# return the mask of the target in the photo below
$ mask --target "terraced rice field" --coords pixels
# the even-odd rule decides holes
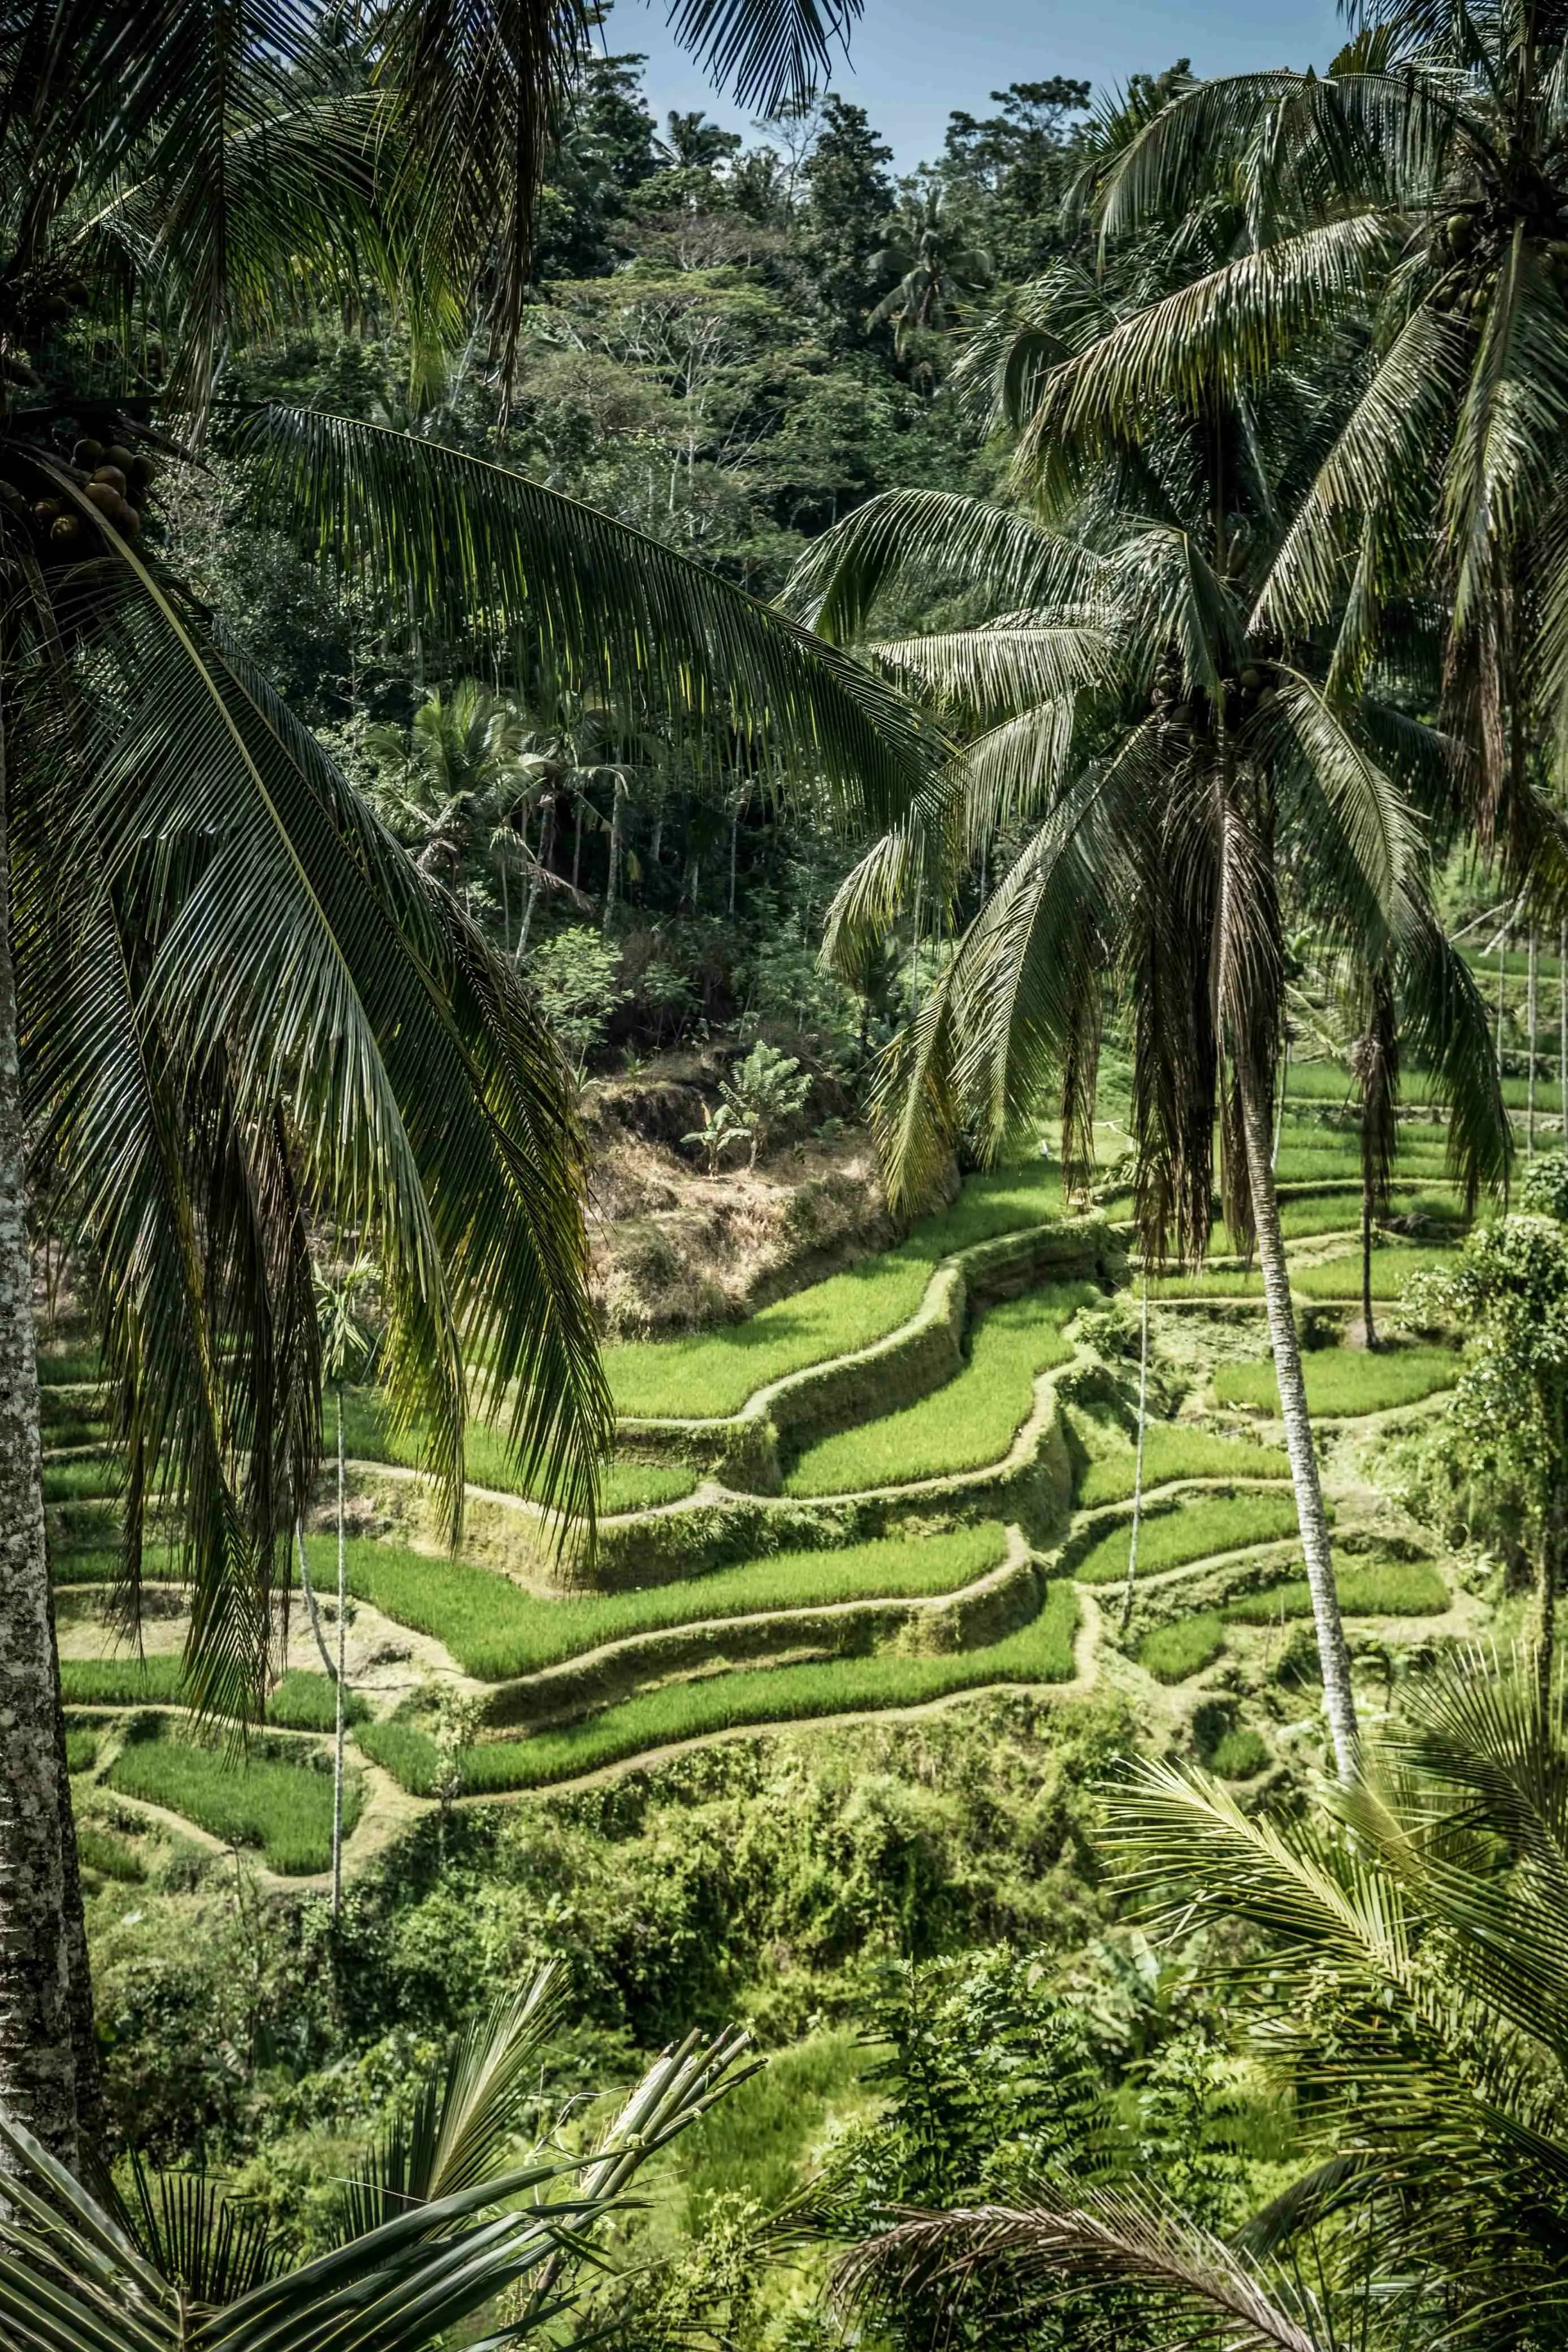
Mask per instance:
[[[1051,1285],[987,1311],[974,1325],[967,1364],[946,1384],[911,1406],[869,1423],[823,1439],[802,1452],[784,1481],[791,1496],[823,1496],[948,1475],[1000,1461],[1032,1409],[1034,1379],[1071,1359],[1073,1349],[1066,1330],[1075,1314],[1102,1295],[1092,1284]]]
[[[113,1790],[178,1813],[227,1843],[260,1848],[268,1867],[282,1875],[317,1874],[329,1865],[332,1801],[331,1775],[308,1764],[257,1754],[237,1757],[221,1748],[169,1737],[129,1741],[108,1772],[107,1784]],[[356,1772],[347,1776],[344,1792],[344,1825],[350,1832],[363,1801],[361,1776]]]
[[[656,1542],[645,1578],[628,1548],[612,1590],[542,1591],[504,1574],[506,1504],[486,1504],[486,1565],[413,1549],[393,1529],[349,1540],[347,1578],[354,1602],[436,1645],[442,1666],[490,1687],[490,1722],[461,1758],[465,1795],[520,1793],[623,1766],[654,1750],[758,1727],[928,1705],[990,1685],[1061,1685],[1072,1680],[1081,1609],[1096,1624],[1093,1592],[1125,1577],[1129,1525],[1069,1519],[1131,1496],[1135,1456],[1124,1420],[1114,1422],[1092,1386],[1064,1404],[1042,1376],[1072,1361],[1097,1284],[1058,1280],[972,1315],[962,1365],[927,1395],[850,1428],[831,1426],[791,1457],[782,1413],[783,1495],[718,1490],[639,1529],[636,1515],[691,1496],[698,1474],[677,1459],[610,1465],[602,1501],[627,1544]],[[734,1415],[767,1383],[862,1350],[911,1320],[946,1255],[1061,1213],[1056,1169],[1037,1164],[969,1182],[956,1205],[894,1250],[723,1331],[608,1353],[622,1414],[690,1419]],[[1291,1540],[1297,1525],[1283,1450],[1204,1420],[1205,1411],[1278,1410],[1260,1327],[1197,1307],[1164,1320],[1200,1365],[1182,1412],[1146,1428],[1139,1580]],[[274,1693],[265,1731],[245,1761],[175,1732],[129,1741],[73,1727],[72,1768],[256,1851],[281,1874],[326,1864],[330,1782],[310,1761],[311,1735],[330,1728],[334,1692],[327,1676],[295,1668]],[[1359,1296],[1360,1253],[1349,1243],[1320,1265],[1324,1235],[1354,1233],[1359,1213],[1354,1129],[1321,1123],[1302,1101],[1281,1130],[1283,1213],[1297,1295],[1333,1305]],[[1135,1656],[1151,1677],[1176,1685],[1309,1609],[1298,1557],[1281,1549],[1266,1588],[1216,1605],[1207,1605],[1143,1634]],[[1354,1416],[1431,1396],[1455,1376],[1448,1350],[1403,1342],[1375,1356],[1327,1345],[1305,1359],[1312,1412]],[[111,1465],[85,1453],[51,1463],[51,1564],[61,1584],[111,1583],[118,1570]],[[433,1685],[412,1692],[417,1666],[377,1694],[351,1693],[353,1754],[424,1800],[437,1783]],[[67,1701],[100,1714],[180,1703],[178,1655],[67,1658]],[[1431,1562],[1353,1558],[1338,1564],[1345,1613],[1398,1620],[1445,1612],[1449,1589]],[[1402,1208],[1448,1236],[1457,1197],[1443,1182],[1443,1131],[1412,1124],[1401,1129]],[[414,1460],[417,1444],[392,1437],[373,1392],[350,1394],[349,1450],[360,1461]],[[1260,1298],[1256,1267],[1157,1277],[1155,1302]],[[1412,1273],[1453,1261],[1447,1247],[1388,1241],[1374,1254],[1375,1291],[1392,1302]],[[102,1433],[98,1400],[87,1390],[61,1391],[50,1419],[54,1444],[95,1444]],[[498,1431],[471,1431],[469,1481],[503,1497],[519,1493]],[[970,1594],[941,1621],[954,1647],[921,1649],[900,1606]],[[1243,1779],[1270,1753],[1249,1726],[1234,1724],[1218,1741]],[[1020,1487],[999,1470],[1039,1403],[1043,1437]],[[335,1541],[316,1533],[309,1552],[323,1592],[335,1578]],[[793,1627],[788,1615],[871,1601],[893,1606]],[[993,1595],[969,1591],[1010,1557],[1018,1566]],[[727,1631],[731,1621],[782,1618],[772,1635]],[[1040,1524],[1003,1524],[1027,1490]],[[82,1379],[82,1355],[60,1349],[60,1379]],[[823,1390],[841,1421],[866,1402]],[[513,1737],[494,1727],[541,1717],[543,1725]],[[518,1575],[537,1575],[530,1549],[519,1541]],[[105,1847],[99,1875],[130,1865]],[[152,1549],[150,1579],[175,1562]],[[1210,1480],[1172,1500],[1154,1491]],[[1239,1337],[1257,1358],[1230,1361]]]
[[[1308,1410],[1323,1417],[1355,1416],[1396,1408],[1420,1400],[1452,1385],[1459,1370],[1459,1359],[1451,1349],[1436,1347],[1404,1346],[1371,1352],[1337,1348],[1309,1350],[1302,1360]],[[1216,1371],[1212,1387],[1218,1403],[1255,1406],[1278,1414],[1279,1396],[1271,1358],[1255,1362],[1222,1365]]]
[[[1040,1223],[1061,1213],[1060,1174],[1054,1168],[1040,1165],[970,1179],[952,1210],[917,1223],[902,1246],[766,1307],[744,1323],[677,1339],[607,1348],[603,1360],[617,1410],[622,1416],[703,1418],[734,1414],[754,1392],[786,1375],[870,1346],[907,1322],[920,1306],[935,1265],[955,1251]]]
[[[796,1722],[821,1716],[925,1705],[944,1696],[992,1684],[1063,1682],[1071,1677],[1078,1602],[1071,1581],[1051,1582],[1039,1613],[1029,1625],[993,1645],[927,1658],[894,1653],[739,1672],[669,1684],[610,1707],[567,1729],[476,1746],[464,1759],[465,1788],[474,1793],[539,1787],[584,1774],[661,1747],[742,1727]],[[436,1748],[427,1733],[395,1720],[372,1726],[360,1735],[360,1746],[414,1794],[429,1794],[434,1784]]]

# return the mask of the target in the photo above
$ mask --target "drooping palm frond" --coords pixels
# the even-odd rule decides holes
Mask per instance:
[[[651,706],[689,713],[709,743],[732,729],[823,775],[841,809],[878,825],[899,814],[941,755],[942,740],[894,690],[774,610],[663,543],[497,465],[390,429],[313,412],[270,408],[255,420],[249,443],[268,503],[346,575],[384,587],[415,620],[453,635],[485,627],[506,642],[528,642],[570,685],[632,715]]]
[[[1020,706],[1061,701],[1082,687],[1104,681],[1114,657],[1115,639],[1107,616],[1023,613],[1000,615],[974,628],[872,643],[865,648],[868,658],[941,705],[987,723],[1015,714]]]
[[[1054,2200],[1031,2207],[982,2206],[934,2214],[901,2214],[891,2228],[852,2250],[837,2266],[834,2284],[852,2306],[875,2312],[915,2295],[931,2299],[951,2325],[958,2316],[964,2296],[982,2281],[1005,2291],[1019,2314],[1051,2314],[1074,2291],[1133,2287],[1151,2296],[1155,2331],[1174,2345],[1216,2338],[1237,2352],[1325,2352],[1333,2340],[1320,2308],[1277,2280],[1265,2281],[1252,2263],[1186,2218],[1124,2192],[1102,2190],[1075,2204]]]

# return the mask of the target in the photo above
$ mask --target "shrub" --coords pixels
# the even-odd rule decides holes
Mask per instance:
[[[121,1752],[107,1776],[109,1787],[179,1813],[228,1843],[261,1847],[267,1865],[280,1875],[311,1874],[329,1867],[333,1784],[328,1772],[255,1752],[242,1756],[171,1738],[154,1738],[131,1742]],[[362,1802],[361,1776],[348,1773],[344,1788],[344,1831],[350,1833]]]
[[[1347,1616],[1415,1616],[1444,1613],[1451,1603],[1445,1579],[1431,1562],[1389,1560],[1338,1570],[1336,1582],[1342,1613]],[[1304,1575],[1228,1601],[1223,1613],[1229,1622],[1259,1625],[1312,1615],[1311,1589]]]
[[[78,1859],[83,1868],[123,1884],[142,1883],[147,1874],[141,1860],[128,1841],[101,1826],[82,1822],[77,1829]]]
[[[1154,1629],[1145,1635],[1137,1652],[1140,1664],[1159,1682],[1169,1685],[1182,1682],[1210,1664],[1224,1650],[1224,1628],[1219,1617],[1212,1612],[1203,1612]]]
[[[1001,1461],[1032,1407],[1034,1380],[1042,1372],[1069,1360],[1073,1351],[1065,1328],[1081,1307],[1101,1297],[1094,1285],[1082,1283],[1050,1286],[989,1310],[973,1327],[968,1362],[945,1386],[915,1403],[863,1426],[827,1437],[803,1451],[785,1480],[785,1492],[797,1496],[832,1495],[943,1475]]]
[[[1260,1493],[1181,1501],[1145,1516],[1139,1531],[1139,1576],[1217,1554],[1294,1536],[1298,1527],[1293,1495]],[[1124,1521],[1100,1538],[1072,1570],[1079,1581],[1092,1584],[1116,1583],[1125,1577],[1130,1546],[1130,1522]]]
[[[903,1535],[848,1547],[784,1553],[643,1591],[609,1594],[534,1595],[490,1570],[369,1540],[351,1540],[346,1556],[350,1591],[383,1613],[442,1642],[467,1675],[495,1683],[535,1672],[611,1641],[700,1620],[873,1597],[890,1598],[957,1591],[1001,1562],[1006,1548],[1005,1528],[991,1522],[939,1535]],[[313,1556],[331,1557],[330,1538],[311,1538]]]
[[[620,952],[596,931],[585,926],[570,926],[536,948],[528,961],[528,976],[538,998],[542,1013],[580,1070],[607,1036],[610,1014],[626,994],[619,983]]]
[[[751,1140],[750,1161],[753,1165],[779,1125],[800,1113],[810,1092],[811,1080],[796,1059],[758,1039],[743,1060],[735,1065],[721,1090],[727,1103],[744,1124]]]
[[[1243,1477],[1288,1479],[1290,1464],[1281,1449],[1260,1445],[1251,1439],[1225,1437],[1188,1423],[1151,1422],[1145,1432],[1145,1490],[1178,1479]],[[1118,1432],[1117,1438],[1086,1465],[1079,1482],[1079,1503],[1087,1507],[1131,1496],[1134,1486],[1135,1454],[1132,1443]]]
[[[1050,1684],[1071,1679],[1078,1601],[1071,1582],[1061,1579],[1048,1586],[1040,1611],[1030,1624],[991,1646],[934,1656],[913,1656],[895,1652],[718,1675],[661,1685],[564,1730],[537,1733],[522,1740],[479,1742],[465,1757],[465,1788],[475,1792],[547,1785],[677,1742],[723,1730],[925,1704],[951,1693],[994,1684]],[[370,1726],[359,1736],[361,1748],[416,1795],[433,1792],[436,1768],[435,1742],[413,1725],[383,1722]]]
[[[1460,1369],[1458,1358],[1449,1350],[1435,1347],[1412,1347],[1376,1351],[1329,1349],[1308,1351],[1302,1359],[1308,1411],[1325,1416],[1355,1416],[1408,1404],[1453,1384]],[[1219,1402],[1260,1406],[1278,1413],[1279,1399],[1272,1360],[1222,1365],[1216,1370],[1213,1385]]]
[[[1235,1780],[1251,1779],[1269,1762],[1269,1749],[1260,1736],[1249,1727],[1237,1727],[1226,1732],[1215,1746],[1210,1760],[1211,1769],[1222,1777]]]

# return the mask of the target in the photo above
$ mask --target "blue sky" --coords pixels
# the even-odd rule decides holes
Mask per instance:
[[[1148,0],[1081,0],[1058,9],[1018,0],[865,0],[865,13],[852,40],[850,67],[836,69],[832,86],[865,108],[904,171],[939,152],[948,112],[957,107],[983,115],[991,89],[1059,73],[1091,79],[1097,90],[1139,69],[1156,70],[1189,55],[1196,72],[1212,74],[1266,65],[1322,65],[1345,37],[1333,0],[1275,0],[1277,5],[1249,7],[1241,0],[1183,0],[1179,7],[1162,7]],[[668,37],[659,0],[619,0],[606,32],[612,49],[647,53],[649,98],[661,121],[667,109],[697,107],[743,131],[745,117],[716,100],[701,75]]]

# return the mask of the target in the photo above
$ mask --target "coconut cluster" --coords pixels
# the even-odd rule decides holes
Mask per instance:
[[[1167,662],[1157,670],[1151,696],[1152,713],[1166,732],[1180,741],[1210,733],[1216,713],[1215,705],[1204,689],[1185,686],[1179,669]],[[1254,716],[1270,710],[1278,700],[1278,690],[1260,667],[1249,664],[1234,677],[1222,680],[1223,713],[1226,727],[1234,731]]]
[[[79,499],[67,492],[50,493],[30,500],[12,484],[0,484],[0,499],[16,513],[26,513],[33,533],[46,552],[56,557],[72,557],[94,551],[100,541],[91,512],[83,512],[83,504],[101,516],[121,540],[133,541],[140,536],[142,512],[154,479],[154,469],[148,457],[120,443],[106,445],[93,437],[83,437],[73,447],[71,464],[79,491]]]

